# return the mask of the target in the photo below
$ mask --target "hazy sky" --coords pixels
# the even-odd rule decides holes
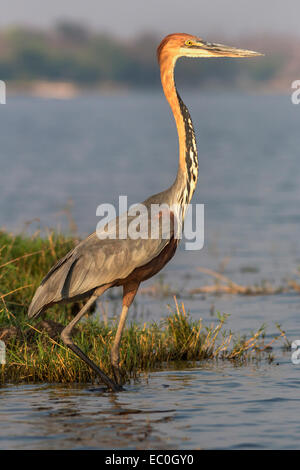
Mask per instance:
[[[122,36],[131,36],[140,31],[156,31],[163,35],[172,32],[187,32],[204,36],[210,33],[215,33],[235,36],[245,33],[279,32],[284,33],[300,34],[300,0],[288,0],[282,1],[272,0],[175,0],[70,0],[4,0],[1,5],[0,26],[15,24],[31,24],[43,27],[53,24],[57,19],[70,19],[81,21],[94,28],[109,31]]]

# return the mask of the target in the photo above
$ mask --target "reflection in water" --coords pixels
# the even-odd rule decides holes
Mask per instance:
[[[297,411],[300,401],[296,392],[300,385],[300,378],[295,379],[295,367],[287,357],[283,356],[279,365],[270,365],[234,367],[230,364],[206,364],[196,368],[154,372],[148,381],[143,380],[137,384],[128,384],[125,391],[115,395],[96,387],[51,385],[36,385],[8,386],[0,389],[0,449],[162,449],[267,448],[300,448],[297,436],[298,422]]]
[[[0,426],[0,448],[71,449],[86,448],[161,448],[170,447],[157,428],[159,424],[168,423],[174,414],[175,409],[148,409],[149,405],[145,403],[145,409],[133,408],[134,404],[130,396],[130,400],[126,401],[127,392],[118,395],[114,395],[98,388],[88,389],[82,386],[69,387],[47,386],[28,386],[6,387],[0,390],[2,406],[5,402],[5,410],[1,407],[1,422],[6,426]],[[129,395],[137,394],[137,389],[132,387]]]

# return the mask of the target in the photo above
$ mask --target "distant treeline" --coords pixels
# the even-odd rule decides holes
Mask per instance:
[[[40,30],[17,27],[0,31],[0,79],[20,83],[27,83],[36,80],[63,81],[70,81],[82,86],[96,86],[107,83],[131,87],[154,87],[159,85],[159,73],[156,61],[156,48],[161,38],[150,34],[141,35],[132,40],[122,40],[103,33],[92,32],[81,25],[65,22],[61,22],[50,30]],[[225,86],[238,85],[261,82],[272,80],[284,64],[283,57],[272,55],[265,59],[260,58],[248,60],[211,59],[203,61],[193,61],[189,59],[183,59],[185,66],[178,65],[176,72],[176,80],[194,85],[206,85],[220,81]]]

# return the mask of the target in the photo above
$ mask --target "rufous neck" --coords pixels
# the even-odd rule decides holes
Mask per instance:
[[[177,91],[174,78],[174,70],[177,58],[169,55],[161,54],[160,61],[161,80],[164,93],[173,113],[177,128],[179,144],[179,161],[177,177],[174,184],[180,192],[183,203],[188,204],[192,196],[197,182],[198,174],[198,166],[196,142],[194,130],[191,118],[187,108],[181,99]]]
[[[170,106],[173,113],[177,129],[178,134],[179,146],[179,171],[186,172],[185,155],[185,129],[184,122],[181,111],[176,87],[174,77],[174,70],[177,58],[178,57],[165,56],[160,57],[160,63],[161,81],[163,90],[166,98]]]

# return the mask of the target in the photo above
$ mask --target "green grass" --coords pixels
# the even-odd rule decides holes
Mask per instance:
[[[48,332],[42,328],[46,325],[39,319],[30,323],[26,315],[29,304],[35,290],[43,277],[58,258],[62,257],[76,243],[73,238],[51,233],[47,238],[31,237],[20,235],[16,236],[0,231],[0,339],[5,329],[14,327],[18,333],[5,340],[7,348],[7,364],[0,369],[0,383],[25,381],[30,382],[46,381],[51,382],[91,382],[96,378],[92,370],[61,343],[59,332]],[[209,359],[222,359],[241,363],[256,358],[260,358],[264,351],[271,360],[269,353],[270,346],[264,344],[264,327],[252,334],[250,338],[238,337],[225,329],[226,316],[219,316],[215,323],[207,326],[200,320],[192,320],[185,311],[183,303],[180,307],[175,300],[174,312],[170,314],[160,323],[146,323],[142,325],[137,323],[128,323],[122,339],[120,355],[120,365],[125,381],[138,376],[140,372],[162,367],[175,361],[201,361]],[[79,323],[74,336],[75,341],[105,373],[111,374],[110,357],[110,350],[117,326],[115,322],[102,322],[91,316],[87,320]],[[45,314],[45,321],[54,321],[58,324],[57,330],[68,323],[74,312],[74,306],[69,304],[62,306],[55,306]]]
[[[10,312],[20,320],[26,313],[32,297],[41,280],[55,262],[69,251],[75,244],[74,238],[52,233],[51,231],[45,239],[38,236],[15,235],[0,231],[0,325],[4,322],[7,315],[10,316]],[[54,312],[58,309],[54,307]]]

